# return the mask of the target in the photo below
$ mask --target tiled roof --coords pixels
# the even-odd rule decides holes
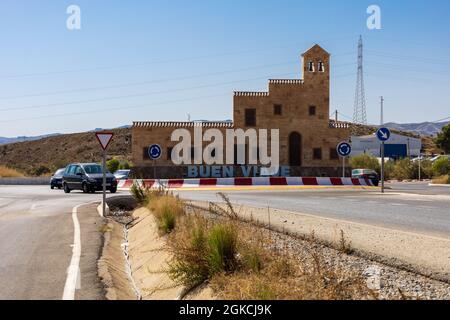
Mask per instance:
[[[153,122],[137,121],[139,122],[133,122],[133,127],[162,127],[185,128],[199,127],[208,128],[233,128],[234,126],[233,122],[229,121],[214,121],[208,122],[210,121],[200,122],[173,122],[169,121]]]

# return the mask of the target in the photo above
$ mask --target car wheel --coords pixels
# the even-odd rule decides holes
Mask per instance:
[[[111,188],[110,190],[110,194],[111,193],[113,194],[117,192],[117,188]]]
[[[51,188],[52,191],[54,188],[53,184],[50,188]]]
[[[87,184],[85,183],[83,183],[82,188],[83,193],[89,193],[89,188]]]
[[[64,187],[64,192],[68,194],[68,193],[72,192],[71,191],[67,184],[64,184],[63,189]]]
[[[63,188],[60,186],[58,186],[58,189],[61,190]]]

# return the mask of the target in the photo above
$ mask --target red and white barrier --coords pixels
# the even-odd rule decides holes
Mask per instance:
[[[120,180],[118,183],[118,189],[130,189],[134,183],[150,188],[156,188],[163,187],[172,189],[187,188],[230,187],[231,186],[374,186],[370,179],[337,178],[321,177],[257,177],[253,178],[224,178],[192,179],[166,179],[156,180],[152,179]]]

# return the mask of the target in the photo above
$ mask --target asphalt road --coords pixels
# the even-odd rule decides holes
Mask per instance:
[[[429,182],[425,182],[407,183],[397,182],[399,183],[390,183],[385,186],[390,187],[392,192],[400,192],[416,194],[429,195],[450,195],[450,187],[438,186],[429,186]]]
[[[390,188],[384,196],[377,190],[331,189],[311,189],[268,191],[230,191],[226,192],[232,202],[238,205],[247,205],[257,207],[280,209],[355,222],[362,223],[411,232],[436,236],[450,238],[450,192],[449,188],[430,187],[426,184],[389,184]],[[221,198],[217,196],[217,191],[179,191],[180,196],[185,199],[222,202]]]
[[[0,299],[62,299],[68,269],[72,255],[72,246],[74,242],[74,224],[72,220],[72,208],[77,205],[94,201],[101,201],[101,194],[92,195],[73,192],[68,195],[59,190],[52,190],[48,187],[40,186],[0,186]],[[96,263],[101,245],[101,235],[97,230],[102,224],[102,219],[96,214],[92,214],[93,206],[80,208],[78,215],[81,231],[81,242],[82,248],[80,265],[81,273],[81,284],[75,298],[102,299],[103,295],[101,287],[96,277],[97,273]]]
[[[74,224],[72,220],[72,210],[74,206],[101,200],[100,192],[94,195],[75,192],[67,195],[57,189],[53,191],[44,186],[0,186],[0,299],[62,299],[67,273],[67,269],[71,261],[74,238]],[[425,184],[392,184],[386,195],[381,195],[377,190],[331,189],[310,189],[255,191],[243,190],[226,192],[234,203],[262,207],[285,209],[291,211],[358,222],[450,238],[450,190],[446,188],[429,187]],[[101,246],[101,235],[98,231],[103,223],[101,218],[95,214],[92,206],[80,208],[78,215],[81,231],[81,259],[80,264],[81,280],[75,298],[80,299],[103,299],[103,292],[97,276],[97,260]],[[197,200],[220,201],[215,191],[178,191],[182,198]]]

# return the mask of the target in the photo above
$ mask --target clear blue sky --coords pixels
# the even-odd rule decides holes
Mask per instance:
[[[356,76],[356,48],[358,37],[362,33],[365,46],[365,80],[369,123],[379,123],[379,96],[384,94],[386,101],[385,121],[408,122],[433,121],[450,116],[450,18],[450,1],[362,0],[355,1],[211,0],[160,0],[156,1],[82,0],[65,1],[61,0],[1,0],[0,8],[0,136],[34,135],[56,132],[66,133],[131,124],[132,120],[186,120],[189,112],[192,119],[222,120],[232,118],[232,90],[266,90],[268,78],[294,78],[300,76],[300,53],[317,42],[332,54],[332,94],[330,111],[337,109],[344,115],[352,116]],[[69,32],[66,27],[66,8],[71,4],[79,5],[82,11],[82,30]],[[367,30],[367,7],[372,4],[380,5],[382,12],[382,30]]]

